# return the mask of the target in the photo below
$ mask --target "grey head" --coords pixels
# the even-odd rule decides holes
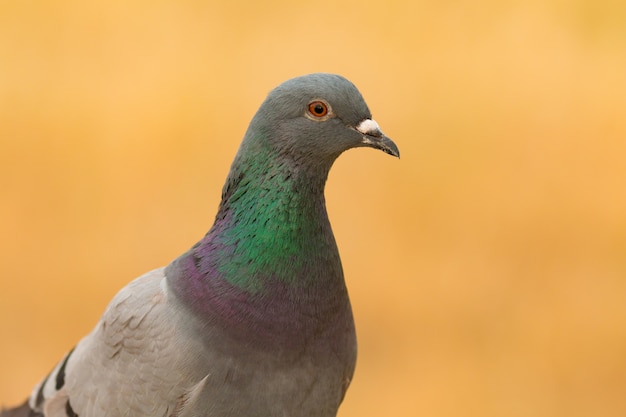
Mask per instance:
[[[373,147],[399,158],[399,150],[395,143],[385,135],[372,117],[368,107],[358,89],[347,79],[339,75],[324,73],[316,73],[290,79],[272,90],[255,115],[246,134],[239,153],[248,148],[269,148],[269,154],[280,155],[281,160],[291,160],[299,165],[315,164],[330,167],[335,159],[344,151],[356,147]]]

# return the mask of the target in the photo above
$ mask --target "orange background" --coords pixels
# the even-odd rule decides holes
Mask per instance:
[[[0,18],[0,402],[9,405],[21,401],[62,355],[93,327],[111,297],[131,279],[174,258],[201,237],[212,222],[225,175],[250,118],[269,90],[286,78],[317,71],[342,73],[357,84],[385,132],[395,139],[403,154],[400,161],[369,149],[351,151],[339,158],[328,181],[327,200],[353,301],[360,343],[358,370],[339,416],[534,416],[626,416],[626,3],[622,1],[390,1],[368,4],[361,1],[315,2],[218,2],[69,1],[1,2]]]

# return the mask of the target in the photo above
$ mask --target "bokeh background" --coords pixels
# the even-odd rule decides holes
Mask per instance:
[[[365,148],[348,152],[337,161],[327,185],[327,200],[354,305],[361,350],[355,378],[339,416],[523,417],[626,416],[626,2],[606,0],[454,1],[317,2],[107,1],[41,1],[31,2],[2,1],[0,9],[0,404],[13,405],[24,399],[36,382],[95,324],[110,298],[133,277],[168,262],[200,238],[211,224],[229,165],[252,115],[269,90],[287,78],[314,71],[340,72],[358,85],[380,125],[402,150],[401,161]]]

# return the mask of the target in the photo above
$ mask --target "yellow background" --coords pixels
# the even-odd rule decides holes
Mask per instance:
[[[250,118],[268,91],[287,78],[314,71],[340,72],[357,84],[382,128],[401,147],[401,161],[367,148],[348,152],[337,161],[327,185],[327,200],[355,310],[360,347],[356,376],[339,416],[622,417],[626,415],[626,2],[614,0],[458,1],[267,1],[255,2],[77,1],[0,2],[0,404],[19,403],[65,352],[93,327],[109,299],[133,277],[170,261],[201,237],[211,224],[226,173]]]

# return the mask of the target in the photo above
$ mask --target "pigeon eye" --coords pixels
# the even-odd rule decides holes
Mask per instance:
[[[308,109],[309,113],[315,117],[319,117],[317,118],[323,117],[327,115],[329,111],[328,106],[327,104],[321,101],[314,101],[309,104],[309,105]]]

